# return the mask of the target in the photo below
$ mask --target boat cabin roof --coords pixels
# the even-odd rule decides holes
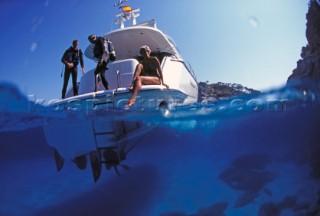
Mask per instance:
[[[180,55],[172,39],[166,35],[156,28],[145,26],[133,26],[115,30],[104,35],[103,37],[108,38],[112,42],[117,56],[117,60],[121,60],[131,58],[137,58],[140,54],[140,47],[144,45],[148,45],[153,53],[165,53],[173,55],[179,57]],[[90,44],[85,50],[85,54],[88,58],[93,59],[93,54],[92,50],[94,45]]]

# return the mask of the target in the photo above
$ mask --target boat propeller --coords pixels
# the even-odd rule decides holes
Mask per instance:
[[[132,150],[134,146],[132,147],[126,151],[123,149],[125,148],[119,149],[116,147],[111,147],[103,149],[99,149],[98,151],[94,151],[90,153],[90,161],[93,175],[94,181],[95,182],[99,179],[101,174],[102,164],[105,164],[106,169],[109,170],[113,167],[116,173],[116,174],[120,176],[121,175],[118,167],[122,167],[125,170],[130,170],[130,167],[126,165],[121,163],[122,161],[126,160],[126,155],[127,157],[128,152]]]
[[[86,168],[87,164],[87,159],[86,155],[81,155],[76,157],[71,161],[75,163],[77,167],[81,170],[84,170]]]
[[[116,173],[120,176],[120,173],[118,168],[119,166],[126,170],[128,170],[131,168],[128,166],[120,163],[127,158],[126,157],[126,156],[128,152],[123,151],[125,150],[116,151],[116,149],[108,148],[110,149],[106,149],[103,153],[104,160],[103,163],[105,163],[107,170],[109,170],[113,167],[114,168]]]

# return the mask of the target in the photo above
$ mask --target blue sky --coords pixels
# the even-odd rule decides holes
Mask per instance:
[[[305,35],[306,21],[305,17],[308,7],[308,0],[198,0],[180,1],[160,0],[129,0],[128,5],[134,8],[139,7],[141,12],[138,22],[156,18],[158,28],[174,39],[185,59],[191,63],[199,81],[238,83],[248,87],[260,90],[264,90],[284,84],[299,60],[301,48],[307,43]],[[27,95],[34,95],[39,99],[52,99],[61,97],[62,80],[60,76],[63,65],[60,61],[62,54],[71,44],[72,40],[78,38],[80,42],[79,46],[83,51],[89,44],[87,38],[90,33],[101,35],[118,27],[112,23],[117,10],[113,5],[116,1],[106,0],[72,0],[68,1],[56,0],[37,0],[32,1],[22,0],[5,0],[0,2],[1,51],[0,72],[0,81],[8,81],[14,83]],[[85,67],[87,72],[94,67],[95,63],[85,57]],[[79,69],[78,81],[82,75]]]

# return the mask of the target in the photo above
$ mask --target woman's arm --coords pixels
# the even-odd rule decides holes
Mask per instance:
[[[158,73],[159,71],[160,81],[162,85],[164,85],[168,90],[169,86],[168,85],[164,83],[162,69],[161,69],[159,60],[156,58],[154,58],[155,63]]]

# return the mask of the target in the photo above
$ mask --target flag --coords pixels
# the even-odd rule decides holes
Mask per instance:
[[[129,6],[122,6],[124,12],[128,12],[132,11],[132,8]]]

